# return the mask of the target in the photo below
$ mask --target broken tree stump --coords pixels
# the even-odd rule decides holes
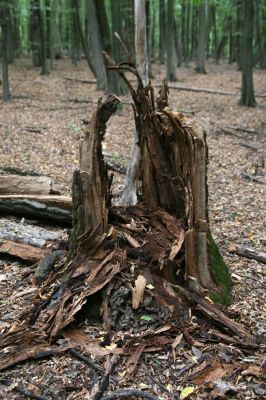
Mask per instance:
[[[51,346],[83,312],[87,318],[93,307],[92,295],[97,295],[96,300],[101,307],[101,314],[105,329],[137,333],[143,331],[154,332],[163,329],[169,320],[167,330],[190,323],[191,313],[198,311],[216,324],[218,319],[222,328],[249,343],[254,341],[253,337],[240,326],[230,322],[215,305],[210,306],[202,297],[223,294],[226,285],[230,286],[231,282],[210,232],[208,219],[206,166],[207,162],[207,149],[204,131],[197,123],[184,115],[171,110],[167,105],[167,89],[165,85],[156,104],[151,84],[144,85],[135,67],[131,64],[124,63],[119,66],[112,65],[120,74],[128,85],[133,99],[136,127],[140,149],[140,175],[141,187],[137,194],[138,203],[134,206],[124,207],[111,206],[111,180],[104,161],[101,144],[105,134],[107,121],[116,110],[119,100],[116,96],[110,96],[103,102],[99,101],[90,124],[86,126],[83,140],[80,146],[80,169],[75,171],[73,179],[73,227],[68,262],[41,287],[40,295],[25,313],[24,318],[2,335],[0,345],[0,371],[29,358],[51,353]],[[144,346],[153,349],[171,343],[172,339],[147,333],[149,337],[142,336]],[[124,74],[125,69],[137,77],[138,86],[135,90]],[[130,343],[135,342],[133,336],[132,340],[127,340],[124,349],[113,349],[109,352],[130,353]],[[66,345],[66,349],[78,345],[70,340]],[[224,274],[221,283],[221,269]],[[191,310],[191,304],[198,309]],[[135,339],[140,343],[138,334]],[[176,291],[170,285],[175,285]]]

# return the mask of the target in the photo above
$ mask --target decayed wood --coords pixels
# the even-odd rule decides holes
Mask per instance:
[[[229,249],[230,253],[233,253],[238,255],[244,257],[251,259],[254,259],[262,263],[266,264],[266,253],[252,248],[244,247],[232,244],[232,245],[229,246]]]
[[[52,187],[52,179],[48,177],[40,176],[32,176],[10,175],[0,175],[0,194],[33,194],[45,195],[54,193],[55,194],[60,194],[54,191]]]
[[[39,248],[28,244],[20,243],[9,240],[6,240],[1,243],[1,240],[0,243],[0,253],[6,253],[13,256],[29,261],[33,262],[37,262],[41,260],[47,253],[46,249]]]
[[[167,90],[166,83],[161,91],[156,109],[153,90],[150,83],[145,86],[137,70],[130,65],[123,63],[122,67],[114,65],[114,61],[109,57],[112,69],[117,70],[128,85],[128,80],[124,74],[124,70],[128,70],[136,76],[138,83],[136,93],[129,83],[129,87],[134,103],[134,109],[136,128],[141,155],[140,168],[140,176],[142,183],[143,200],[146,205],[152,209],[160,207],[182,219],[186,229],[185,249],[186,257],[186,278],[189,284],[192,283],[191,289],[195,290],[195,288],[213,290],[216,286],[210,273],[208,243],[207,239],[209,232],[207,208],[207,146],[203,129],[192,119],[167,107]]]
[[[91,121],[90,127],[85,130],[85,134],[80,146],[80,169],[75,171],[73,175],[73,185],[72,189],[73,199],[73,231],[71,241],[71,252],[74,254],[78,245],[79,238],[87,232],[96,228],[99,229],[99,234],[105,233],[107,229],[108,211],[108,207],[110,207],[110,188],[111,182],[108,177],[107,171],[102,152],[102,141],[105,134],[107,121],[116,110],[119,103],[119,98],[114,95],[107,98],[103,104],[100,99]]]
[[[70,224],[72,220],[71,211],[71,207],[72,203],[71,198],[66,196],[48,195],[28,195],[0,195],[0,211],[3,212],[13,214],[18,214],[24,216],[29,216],[35,218],[43,218],[62,223],[66,223]]]
[[[72,199],[70,196],[54,195],[51,194],[49,195],[33,194],[27,193],[25,194],[12,194],[0,195],[0,200],[28,200],[40,203],[42,203],[50,207],[56,207],[68,210],[72,210]]]
[[[62,241],[64,236],[64,232],[60,231],[53,231],[43,228],[31,225],[27,223],[19,223],[2,218],[0,220],[0,240],[9,240],[14,241],[20,243],[28,244],[37,247],[44,248],[49,242],[54,241]]]

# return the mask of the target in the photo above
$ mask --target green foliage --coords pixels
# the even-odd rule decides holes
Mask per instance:
[[[209,245],[210,263],[211,269],[213,276],[215,282],[219,288],[219,292],[213,292],[211,296],[212,300],[215,302],[227,305],[229,305],[231,301],[230,293],[232,288],[232,282],[228,266],[226,265],[217,245],[211,234],[209,234],[208,241],[209,241]]]

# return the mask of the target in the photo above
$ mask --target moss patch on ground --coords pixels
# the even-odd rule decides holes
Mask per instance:
[[[215,241],[210,233],[208,238],[209,244],[209,250],[210,264],[213,277],[216,284],[220,290],[219,292],[212,292],[211,298],[214,302],[223,304],[228,305],[231,303],[231,291],[233,285],[228,266],[226,264],[223,258]]]

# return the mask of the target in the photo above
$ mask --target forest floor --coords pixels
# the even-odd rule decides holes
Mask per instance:
[[[231,254],[228,249],[232,243],[265,251],[266,241],[265,183],[266,97],[257,98],[257,108],[239,107],[241,74],[234,65],[223,64],[217,65],[209,63],[207,67],[208,75],[196,74],[192,66],[177,69],[178,81],[176,85],[224,90],[239,93],[234,96],[174,90],[170,90],[169,104],[176,110],[187,112],[200,121],[206,130],[209,149],[209,213],[211,230],[230,269],[234,283],[232,304],[229,308],[238,314],[238,320],[243,323],[250,332],[262,337],[266,333],[265,320],[266,310],[265,269],[263,264]],[[93,78],[84,60],[76,68],[67,60],[57,60],[49,76],[40,76],[39,69],[33,68],[29,59],[21,59],[10,66],[10,76],[12,101],[7,103],[0,102],[0,167],[16,167],[52,177],[61,193],[70,194],[72,173],[78,164],[78,146],[82,128],[82,120],[89,119],[98,98],[105,95],[96,89],[96,84],[80,82]],[[245,352],[233,346],[216,343],[216,347],[206,344],[200,349],[181,346],[174,362],[171,349],[167,348],[160,352],[144,356],[135,376],[130,381],[124,373],[124,360],[116,373],[120,383],[110,384],[110,390],[126,387],[136,388],[149,391],[163,399],[169,399],[186,387],[191,385],[196,388],[190,399],[215,398],[215,390],[210,392],[211,384],[205,382],[220,378],[221,383],[229,385],[221,398],[230,398],[230,390],[234,399],[262,399],[266,394],[266,389],[262,382],[263,356],[257,352]],[[0,379],[9,378],[15,384],[10,386],[0,385],[0,399],[22,399],[12,389],[17,384],[47,399],[89,399],[89,392],[95,372],[69,354],[64,354],[47,360],[29,361],[0,374]],[[0,331],[11,325],[23,309],[24,301],[31,301],[32,293],[23,298],[14,296],[17,291],[29,288],[31,284],[30,277],[22,280],[24,263],[2,257],[0,261]],[[122,96],[124,105],[110,121],[103,150],[122,163],[129,157],[134,127],[133,115],[129,96]],[[191,377],[193,369],[186,371],[177,379],[175,374],[202,354],[210,351],[216,355],[216,364],[212,368],[214,375],[198,380],[198,387]],[[254,69],[254,83],[256,93],[266,93],[266,71]],[[153,67],[154,83],[160,83],[164,77],[164,68],[156,63]],[[116,192],[122,188],[123,177],[116,174],[114,184]],[[226,373],[226,365],[245,365],[244,370],[235,368]],[[151,376],[160,380],[162,386],[167,389],[167,394]],[[148,366],[148,374],[143,363]]]

